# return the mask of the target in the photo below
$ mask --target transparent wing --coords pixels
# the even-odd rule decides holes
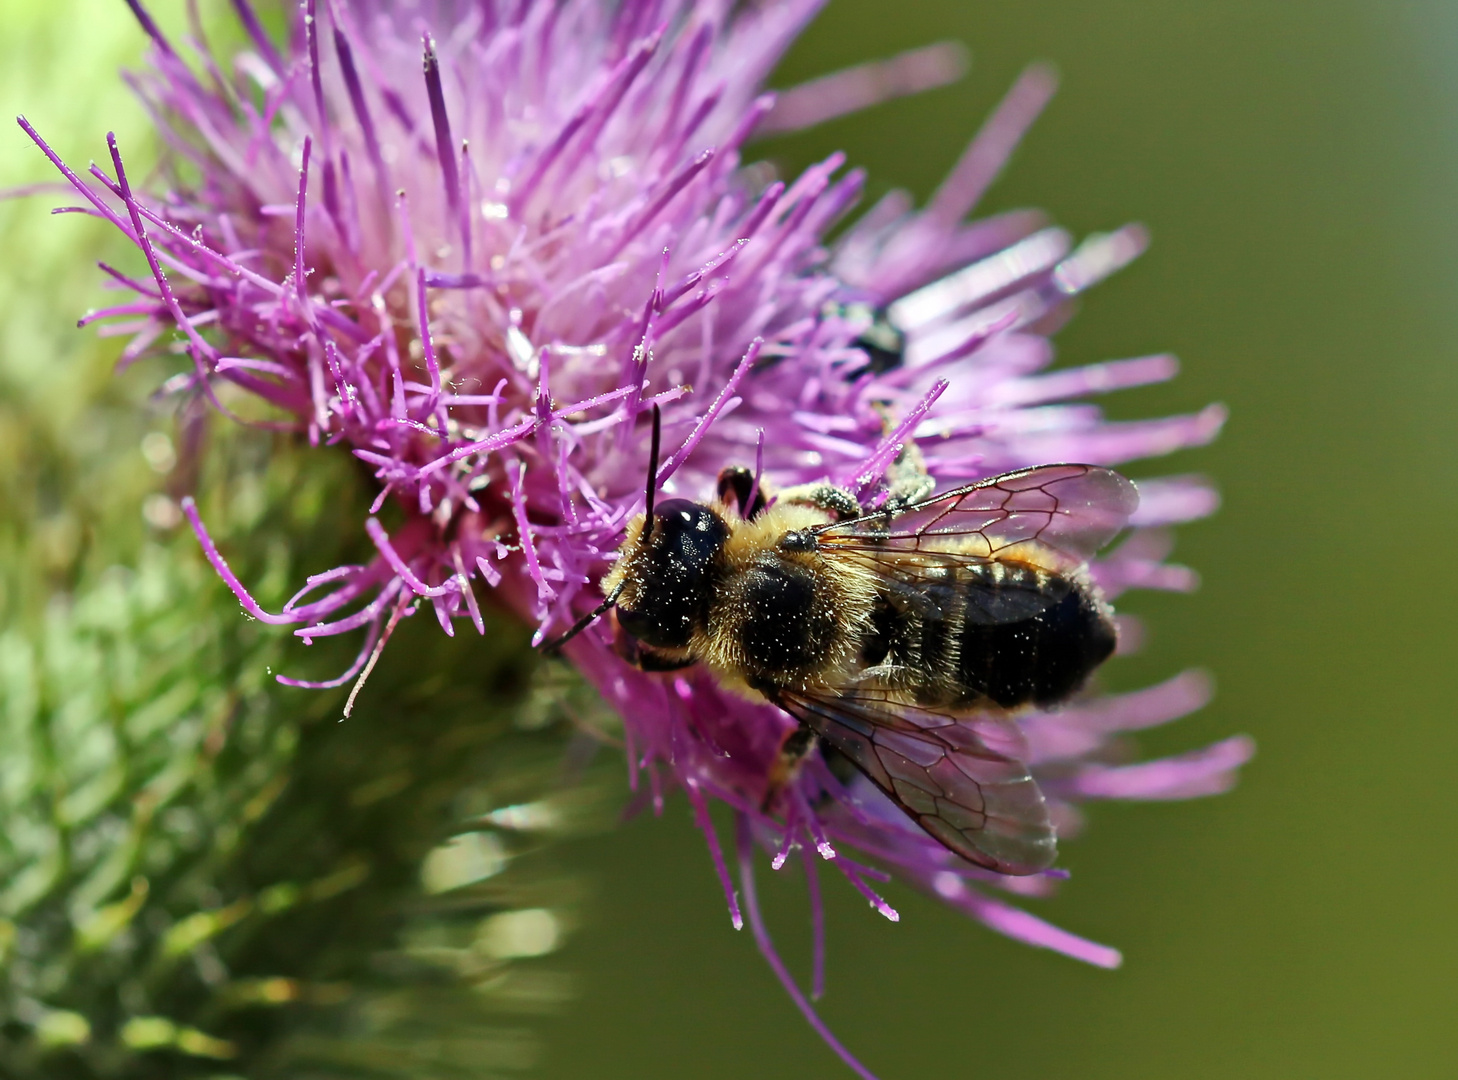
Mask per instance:
[[[1042,564],[1049,553],[1060,555],[1067,568],[1083,564],[1123,529],[1139,502],[1135,484],[1112,470],[1084,464],[1060,464],[1035,467],[1000,475],[901,509],[821,526],[813,531],[823,552],[858,552],[876,556],[883,562],[918,567],[927,555],[988,561],[1026,558]]]
[[[1029,875],[1050,867],[1056,858],[1056,838],[1043,795],[1019,756],[1025,753],[1020,733],[1011,721],[983,718],[972,720],[928,711],[899,701],[890,692],[860,688],[837,695],[782,690],[772,700],[811,729],[824,742],[842,753],[924,830],[952,852],[983,868],[1010,875]]]

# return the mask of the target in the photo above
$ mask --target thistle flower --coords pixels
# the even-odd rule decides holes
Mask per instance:
[[[1074,242],[1031,212],[965,220],[1053,89],[1049,72],[1035,67],[1018,82],[923,210],[893,192],[827,240],[857,201],[865,178],[835,154],[788,183],[742,158],[745,141],[942,80],[956,56],[939,46],[772,96],[763,81],[821,0],[745,6],[718,0],[496,2],[304,0],[284,49],[267,38],[247,0],[233,0],[252,45],[228,66],[196,35],[192,65],[132,0],[151,42],[150,68],[134,80],[168,147],[159,182],[137,186],[111,138],[111,167],[78,176],[20,121],[85,200],[82,211],[108,220],[142,250],[148,274],[104,268],[129,299],[85,318],[131,334],[126,363],[176,331],[189,368],[167,384],[230,414],[258,402],[249,419],[347,450],[374,471],[380,490],[364,526],[377,557],[317,574],[276,614],[262,610],[228,568],[190,503],[184,508],[208,555],[251,615],[310,640],[360,631],[356,662],[327,686],[363,677],[400,619],[428,604],[447,635],[464,619],[482,633],[479,588],[537,627],[538,642],[589,610],[628,520],[642,508],[650,410],[660,408],[667,455],[658,477],[663,492],[706,499],[722,465],[751,463],[775,487],[828,478],[872,499],[899,447],[914,439],[940,488],[1044,461],[1125,462],[1207,442],[1221,427],[1223,411],[1114,424],[1079,397],[1172,377],[1172,357],[1143,357],[1052,371],[1051,334],[1074,298],[1143,250],[1138,226]],[[571,644],[570,659],[624,716],[630,785],[657,808],[672,787],[683,789],[704,831],[736,927],[740,903],[707,807],[716,799],[734,808],[743,905],[759,945],[802,1010],[851,1065],[777,958],[754,901],[751,849],[764,846],[778,869],[797,848],[810,875],[818,994],[822,952],[815,852],[890,919],[898,916],[870,885],[885,874],[847,855],[852,848],[1009,936],[1111,967],[1118,953],[1049,926],[998,896],[1046,892],[1052,881],[1003,878],[964,864],[889,808],[812,760],[790,786],[781,818],[760,811],[766,777],[792,719],[724,692],[704,674],[652,677],[625,665],[593,629]],[[1036,772],[1064,837],[1077,830],[1079,803],[1100,798],[1177,799],[1226,789],[1251,746],[1236,738],[1178,759],[1118,765],[1119,733],[1171,720],[1201,706],[1209,690],[1193,673],[1144,691],[1023,718]],[[1217,499],[1200,479],[1144,480],[1135,533],[1092,570],[1108,595],[1133,587],[1188,589],[1194,575],[1167,562],[1166,526],[1210,513]]]

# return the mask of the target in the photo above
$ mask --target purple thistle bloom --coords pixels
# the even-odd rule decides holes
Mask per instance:
[[[361,631],[356,663],[324,687],[364,678],[399,619],[428,603],[447,635],[462,618],[484,632],[475,589],[485,587],[548,637],[599,603],[598,584],[642,500],[651,408],[663,412],[662,492],[706,501],[724,464],[753,464],[772,488],[827,478],[870,498],[902,443],[916,438],[939,489],[1050,460],[1117,464],[1208,442],[1221,427],[1223,411],[1119,424],[1076,398],[1172,378],[1176,361],[1159,355],[1047,372],[1069,300],[1140,254],[1146,237],[1133,225],[1080,243],[1028,211],[965,221],[1054,87],[1038,67],[1020,79],[924,210],[893,192],[827,241],[861,195],[863,176],[834,155],[787,184],[740,158],[750,136],[794,128],[956,76],[959,54],[939,45],[771,96],[762,83],[822,0],[745,7],[725,0],[305,1],[283,51],[265,36],[247,0],[233,0],[253,46],[226,67],[197,36],[185,57],[130,0],[152,42],[149,70],[133,78],[168,147],[160,182],[135,186],[112,139],[110,168],[73,173],[22,118],[21,124],[86,200],[80,211],[108,220],[142,250],[151,273],[139,279],[103,266],[129,299],[86,317],[131,335],[124,364],[178,331],[192,369],[168,383],[231,414],[252,398],[249,420],[342,446],[373,468],[381,486],[372,514],[393,500],[404,520],[390,533],[373,515],[363,524],[378,557],[316,575],[276,614],[262,610],[228,568],[189,502],[184,508],[209,557],[251,614],[305,640]],[[751,852],[758,843],[778,870],[797,849],[809,877],[816,939],[813,997],[822,991],[823,943],[816,869],[823,860],[890,919],[898,915],[873,889],[887,875],[847,854],[856,851],[1008,936],[1108,967],[1119,954],[1049,925],[1000,898],[1046,893],[1056,875],[1012,879],[975,868],[948,852],[865,784],[842,784],[818,758],[807,759],[772,816],[761,811],[768,776],[793,719],[729,693],[703,673],[650,676],[619,660],[600,625],[571,644],[569,656],[625,718],[630,786],[657,809],[672,786],[683,788],[704,831],[736,926],[743,921],[730,866],[709,819],[710,799],[733,807],[744,910],[759,945],[799,1006],[848,1063],[865,1072],[823,1027],[775,954],[754,900]],[[1210,690],[1189,673],[1133,695],[1083,698],[1058,711],[1021,716],[1034,770],[1063,838],[1078,831],[1081,803],[1098,799],[1179,799],[1226,790],[1252,747],[1239,737],[1179,758],[1120,765],[1121,733],[1170,721],[1202,706]],[[1167,526],[1212,512],[1217,496],[1198,478],[1144,480],[1133,534],[1092,568],[1107,597],[1132,587],[1188,590],[1194,574],[1168,562]],[[904,341],[884,364],[866,346],[880,309]]]

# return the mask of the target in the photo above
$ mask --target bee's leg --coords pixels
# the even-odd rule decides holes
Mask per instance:
[[[908,439],[887,469],[886,478],[888,496],[880,509],[894,513],[929,498],[935,489],[935,480],[928,474],[923,456],[914,441]]]
[[[816,743],[815,735],[810,729],[802,724],[788,734],[784,740],[768,778],[765,795],[760,808],[762,813],[768,813],[782,790],[795,779],[801,764]]]
[[[691,658],[684,658],[666,655],[641,644],[638,640],[625,632],[614,620],[615,633],[612,647],[619,657],[640,670],[647,672],[662,672],[678,670],[692,666],[696,661]]]
[[[928,498],[935,489],[935,480],[928,474],[924,459],[914,439],[908,439],[901,444],[896,456],[886,469],[884,479],[871,494],[872,505],[880,512],[894,515],[905,508]],[[876,407],[882,418],[883,433],[889,434],[895,426],[895,419],[889,407],[880,405]],[[884,493],[879,500],[874,495]]]
[[[859,767],[848,755],[827,744],[822,744],[821,754],[828,770],[843,788],[849,788],[862,773]],[[827,800],[833,798],[827,791],[822,798]]]
[[[693,657],[681,658],[672,657],[639,647],[635,666],[646,672],[665,672],[681,670],[692,666],[697,662]]]
[[[811,506],[830,514],[834,520],[841,521],[860,517],[864,512],[862,506],[850,491],[822,481],[792,487],[780,492],[778,501]]]
[[[743,520],[752,521],[767,507],[763,485],[756,487],[754,472],[743,466],[729,466],[722,470],[718,476],[717,491],[719,498],[727,504],[733,503]]]
[[[866,686],[878,689],[890,686],[913,684],[925,676],[919,676],[917,670],[907,665],[888,660],[861,670],[847,681],[847,687]]]

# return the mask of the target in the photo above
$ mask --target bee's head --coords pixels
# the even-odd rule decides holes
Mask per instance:
[[[616,606],[620,627],[650,648],[681,649],[689,645],[694,628],[705,624],[720,555],[730,533],[726,523],[711,507],[678,498],[655,505],[662,420],[659,408],[655,403],[644,512],[629,525],[619,561],[602,583],[606,596],[601,605],[580,619],[564,634],[543,646],[552,655],[599,617]]]
[[[649,647],[671,649],[687,647],[695,627],[704,625],[721,553],[729,534],[728,524],[710,507],[683,499],[671,499],[656,506],[629,535],[621,568],[622,591],[617,600],[617,617],[623,629]]]

